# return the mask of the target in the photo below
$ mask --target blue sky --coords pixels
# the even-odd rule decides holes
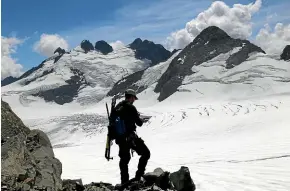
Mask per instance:
[[[48,1],[30,0],[26,1],[20,0],[2,0],[2,20],[1,35],[7,37],[26,38],[25,42],[17,47],[17,53],[12,56],[17,58],[19,63],[23,65],[25,71],[39,64],[45,57],[33,51],[33,46],[43,33],[50,34],[58,34],[67,40],[71,49],[79,44],[83,39],[87,39],[94,43],[98,40],[104,40],[108,42],[112,42],[120,40],[126,44],[131,42],[138,37],[151,40],[158,43],[164,43],[165,39],[173,32],[178,30],[184,28],[186,23],[194,18],[202,11],[208,8],[213,1],[209,0],[148,0],[144,1],[130,0],[108,0],[104,1],[88,0],[81,1],[73,0],[66,0],[60,1],[52,0]],[[277,22],[290,23],[289,14],[290,5],[289,0],[281,0],[277,1],[271,0],[264,0],[261,10],[253,16],[254,25],[252,39],[264,24],[268,23],[273,27]],[[255,0],[226,0],[225,3],[230,6],[237,3],[244,4],[249,4]],[[268,17],[273,14],[276,16],[269,20]]]

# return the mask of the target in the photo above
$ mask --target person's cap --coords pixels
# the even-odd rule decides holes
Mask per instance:
[[[131,95],[135,97],[136,100],[138,100],[137,95],[136,97],[136,92],[132,89],[127,89],[125,92],[125,94]]]

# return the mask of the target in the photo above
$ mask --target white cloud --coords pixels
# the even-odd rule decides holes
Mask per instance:
[[[11,54],[16,53],[17,47],[18,45],[22,44],[24,40],[18,39],[15,37],[8,38],[6,37],[1,36],[1,80],[5,78],[10,76],[14,77],[18,77],[23,73],[22,70],[23,66],[22,65],[17,63],[17,59],[13,58],[12,58]]]
[[[272,31],[269,25],[265,25],[265,27],[261,29],[256,37],[256,44],[266,51],[266,53],[271,54],[281,54],[286,45],[290,45],[290,24],[286,25],[285,25],[281,23],[277,23],[274,29],[274,31]]]
[[[125,47],[125,44],[121,41],[118,40],[118,41],[110,43],[110,44],[114,50],[115,50]]]
[[[238,4],[234,4],[232,8],[231,8],[222,1],[216,1],[212,3],[210,7],[206,10],[198,14],[198,16],[192,20],[186,23],[185,29],[182,29],[171,34],[171,36],[167,37],[166,46],[170,49],[179,48],[183,48],[187,45],[203,30],[209,26],[217,26],[222,29],[234,38],[238,38],[245,39],[252,35],[252,25],[251,21],[252,15],[260,9],[262,4],[262,0],[255,0],[257,2],[246,5]]]
[[[34,50],[39,53],[45,56],[52,56],[54,51],[59,47],[63,48],[63,49],[67,50],[69,46],[66,40],[59,35],[57,34],[42,34],[39,41],[34,44]]]

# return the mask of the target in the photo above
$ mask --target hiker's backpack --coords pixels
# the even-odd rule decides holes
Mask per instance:
[[[118,111],[117,111],[115,106],[113,104],[111,108],[110,122],[108,127],[109,135],[112,141],[113,140],[119,137],[120,137],[126,133],[126,129],[125,125],[124,120],[123,121],[119,115],[118,116]]]

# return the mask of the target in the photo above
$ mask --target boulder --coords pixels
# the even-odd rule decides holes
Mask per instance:
[[[62,185],[63,191],[81,191],[85,190],[85,187],[84,187],[81,179],[69,180],[71,179],[65,179],[67,180],[63,180],[63,184]]]
[[[19,117],[14,113],[6,102],[1,101],[1,122],[2,126],[1,145],[1,190],[29,190],[31,189],[40,190],[44,189],[52,191],[62,190],[62,179],[61,181],[62,166],[61,162],[55,158],[53,150],[49,139],[45,133],[39,130],[31,130],[25,126]]]
[[[182,166],[179,171],[175,172],[171,174],[170,175],[170,180],[173,184],[174,188],[178,191],[194,191],[196,189],[195,185],[192,180],[190,174],[189,169],[186,167]]]

